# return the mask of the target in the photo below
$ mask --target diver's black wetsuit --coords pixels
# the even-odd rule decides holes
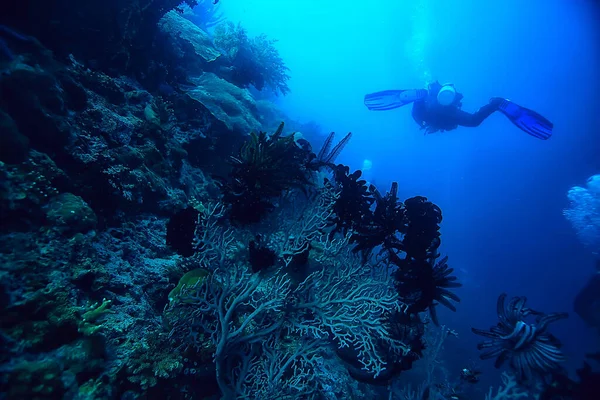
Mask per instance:
[[[503,99],[499,98],[494,98],[487,104],[474,113],[470,113],[466,112],[461,109],[463,95],[457,92],[454,102],[448,106],[443,106],[437,103],[437,95],[442,86],[436,82],[429,87],[428,96],[422,100],[413,102],[412,117],[422,129],[426,128],[428,132],[445,131],[454,129],[459,126],[470,127],[477,127],[488,117],[494,112],[498,110],[499,106]]]

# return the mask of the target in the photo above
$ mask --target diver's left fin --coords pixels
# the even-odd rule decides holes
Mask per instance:
[[[424,98],[427,96],[427,90],[423,89],[414,89],[412,90],[389,90],[377,92],[365,95],[364,100],[364,104],[369,110],[382,111],[394,109]]]

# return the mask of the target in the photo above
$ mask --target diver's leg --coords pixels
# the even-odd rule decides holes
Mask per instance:
[[[456,117],[458,125],[468,127],[475,127],[479,126],[482,122],[494,112],[498,110],[499,105],[498,102],[492,100],[491,102],[483,106],[477,111],[474,113],[468,113],[461,110],[457,110]]]

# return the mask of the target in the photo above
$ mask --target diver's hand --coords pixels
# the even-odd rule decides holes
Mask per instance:
[[[439,132],[441,130],[438,128],[436,128],[430,125],[428,125],[424,127],[425,131],[424,135],[425,134],[431,134]]]

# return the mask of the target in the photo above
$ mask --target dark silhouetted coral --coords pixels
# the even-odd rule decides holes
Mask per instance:
[[[259,272],[275,265],[278,259],[277,253],[272,249],[268,247],[261,235],[257,235],[254,240],[250,240],[248,248],[249,252],[249,261],[253,272]]]
[[[171,216],[167,224],[166,241],[167,245],[179,254],[186,257],[192,256],[195,252],[194,242],[198,216],[199,216],[199,212],[191,206],[178,212]]]
[[[328,136],[323,144],[321,149],[312,162],[315,166],[315,168],[318,168],[326,166],[334,169],[334,164],[336,159],[352,137],[352,133],[350,132],[339,141],[332,149],[333,141],[335,134],[333,131]]]
[[[258,222],[273,206],[272,200],[280,195],[286,190],[305,187],[311,185],[309,171],[307,167],[309,153],[296,145],[293,134],[288,136],[282,136],[284,124],[281,124],[276,132],[269,136],[266,132],[252,133],[240,150],[238,155],[232,158],[232,170],[229,178],[223,186],[224,202],[231,206],[230,215],[233,221],[244,223]]]
[[[351,242],[357,243],[353,251],[361,251],[367,258],[377,246],[382,246],[386,250],[395,249],[402,250],[403,245],[397,235],[406,231],[405,210],[403,204],[399,200],[397,196],[398,186],[396,182],[393,182],[389,192],[383,197],[375,186],[371,185],[369,189],[374,196],[376,206],[372,214],[363,220],[362,224],[357,225],[355,229],[356,233],[352,235]]]
[[[450,301],[460,302],[460,298],[453,293],[448,289],[463,286],[456,281],[456,277],[450,275],[453,271],[447,264],[448,257],[445,257],[436,263],[432,260],[428,260],[412,259],[408,258],[402,259],[394,253],[390,253],[390,257],[398,268],[394,274],[396,285],[400,296],[408,306],[407,312],[413,314],[429,310],[432,321],[437,325],[439,325],[436,308],[438,303],[443,305],[453,311],[457,311],[455,307]]]
[[[439,207],[421,196],[417,196],[408,199],[404,202],[406,223],[407,225],[403,242],[403,248],[410,258],[419,259],[423,259],[436,256],[436,251],[440,244],[440,240],[439,225],[442,221],[442,213]]]
[[[544,389],[538,398],[541,400],[596,400],[600,391],[600,372],[594,372],[591,366],[588,362],[584,362],[584,366],[576,370],[577,380],[570,379],[566,371],[562,371],[552,374],[544,383]],[[585,356],[591,360],[600,361],[600,353],[593,353]]]
[[[339,191],[339,195],[333,206],[334,215],[331,219],[330,223],[333,227],[332,234],[339,232],[344,235],[356,227],[364,223],[370,212],[370,208],[375,200],[369,191],[365,180],[360,179],[362,174],[360,170],[350,173],[349,167],[340,164],[334,167],[334,181],[331,183],[335,189]]]

